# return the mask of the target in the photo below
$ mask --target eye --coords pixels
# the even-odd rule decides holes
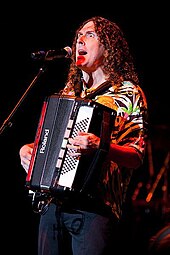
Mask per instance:
[[[92,32],[89,32],[86,34],[86,38],[93,38],[97,37],[96,33]]]
[[[81,35],[79,32],[77,35],[77,40]]]

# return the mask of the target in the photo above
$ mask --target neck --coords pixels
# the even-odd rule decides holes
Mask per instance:
[[[101,84],[106,81],[106,78],[102,70],[103,69],[97,69],[96,71],[91,73],[87,73],[83,71],[82,70],[83,75],[83,79],[85,84],[87,88],[95,88],[99,86]]]

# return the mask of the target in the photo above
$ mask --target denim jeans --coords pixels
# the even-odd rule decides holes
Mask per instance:
[[[113,254],[113,247],[115,251],[116,241],[112,234],[117,232],[116,229],[117,225],[114,221],[112,217],[108,216],[104,216],[97,213],[79,210],[60,211],[55,204],[50,204],[48,211],[43,215],[41,215],[39,230],[38,251],[38,255],[106,255]]]

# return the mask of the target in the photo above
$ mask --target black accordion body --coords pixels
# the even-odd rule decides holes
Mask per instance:
[[[94,187],[94,181],[96,181],[96,177],[107,150],[108,152],[111,130],[114,125],[115,115],[116,115],[114,110],[88,99],[84,99],[76,97],[54,94],[53,96],[47,97],[43,104],[35,138],[33,152],[26,180],[26,186],[30,191],[56,195],[66,190],[81,192],[85,190],[89,193],[90,187]],[[68,139],[76,136],[78,131],[89,132],[93,133],[100,137],[101,137],[100,148],[91,155],[84,155],[79,158],[75,158],[68,155],[69,150],[67,147]]]

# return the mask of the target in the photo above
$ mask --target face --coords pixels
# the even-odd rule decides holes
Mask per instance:
[[[97,35],[95,31],[94,24],[91,20],[90,22],[86,23],[83,28],[79,31],[76,46],[76,65],[83,70],[87,72],[91,72],[95,71],[98,67],[102,65],[104,51],[104,47],[100,43]]]

